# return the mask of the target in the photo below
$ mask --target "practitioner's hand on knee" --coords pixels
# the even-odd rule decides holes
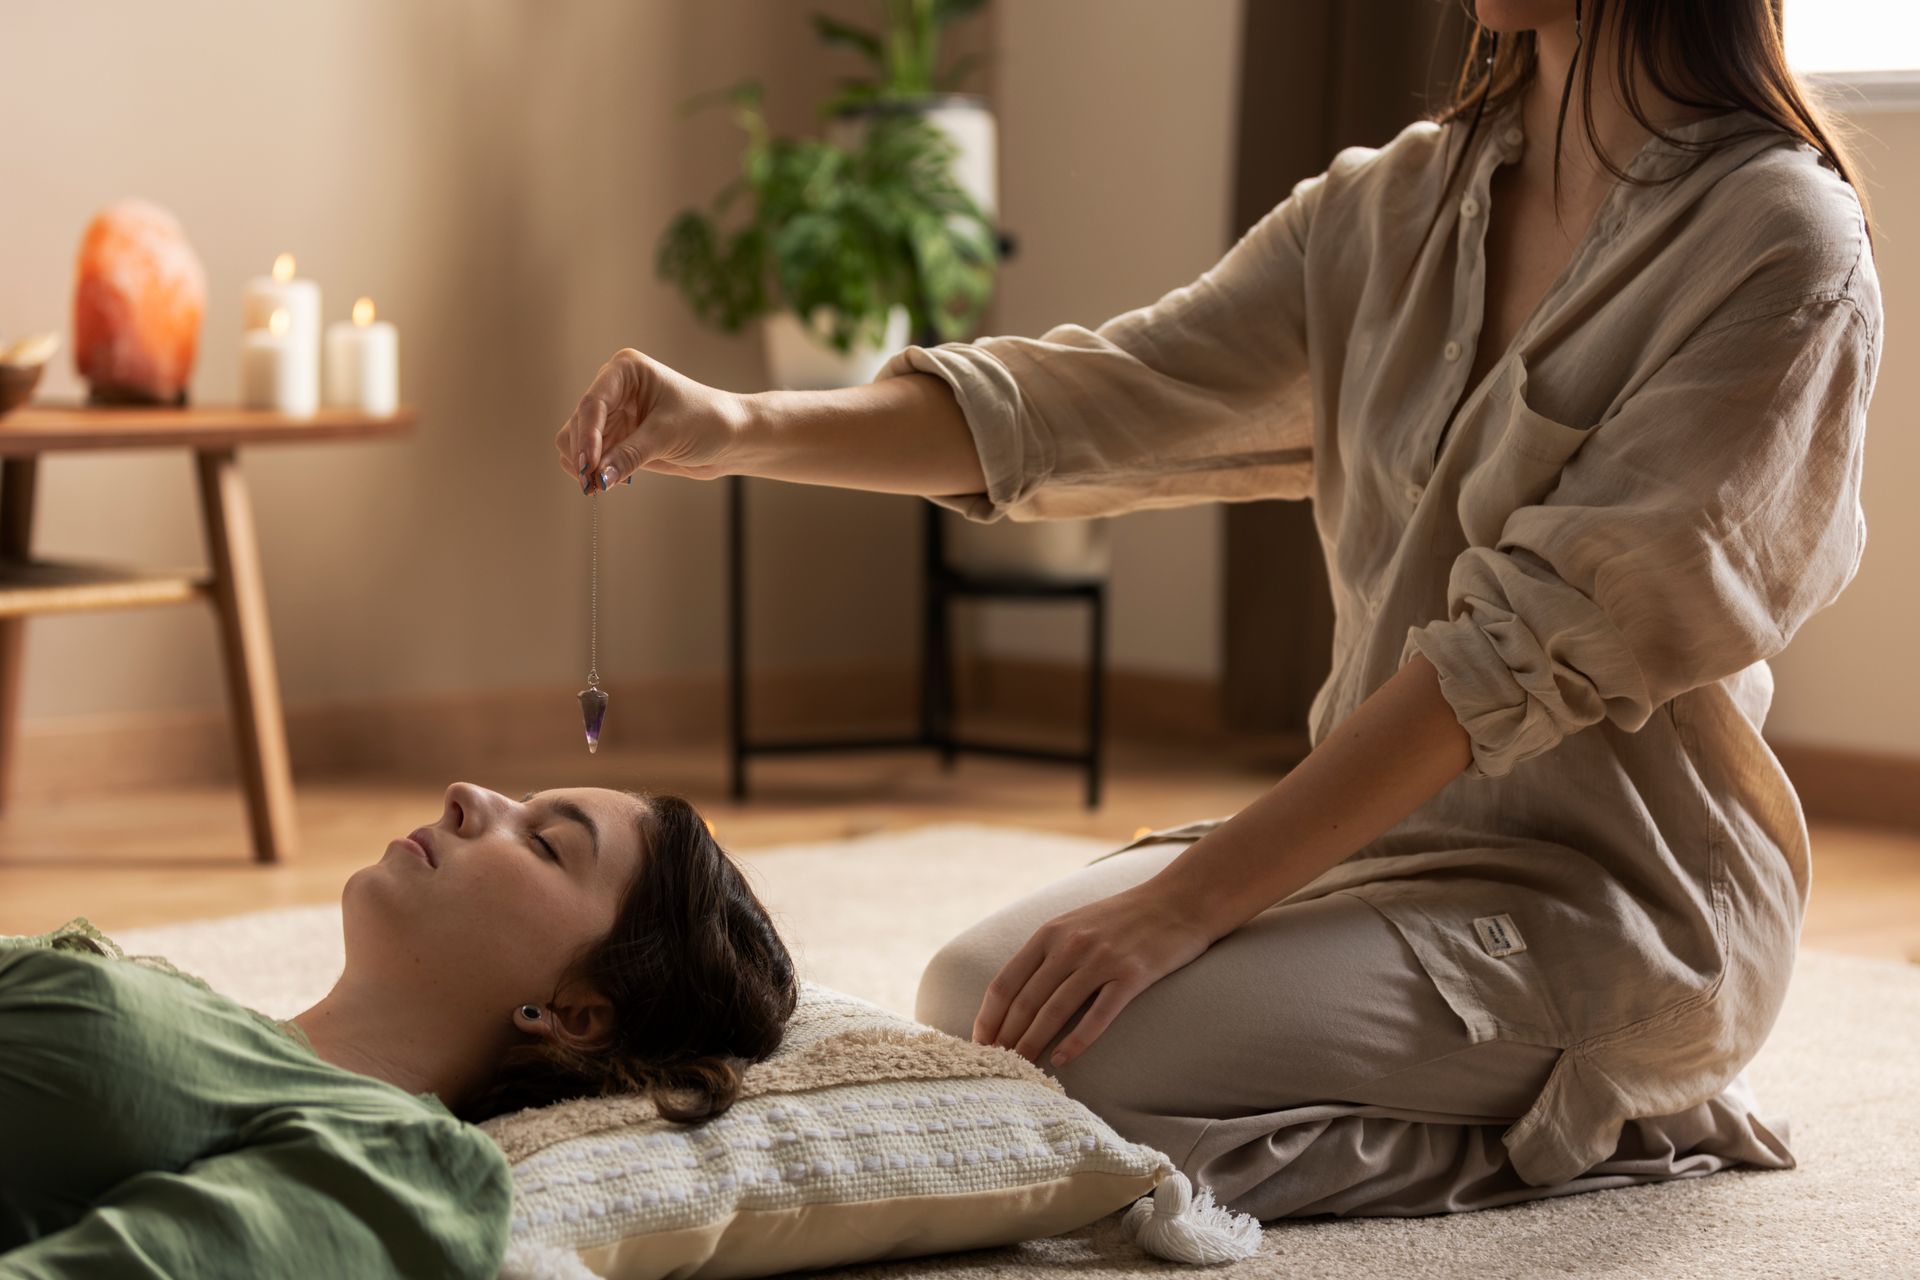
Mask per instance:
[[[725,465],[738,434],[743,411],[739,396],[697,382],[632,348],[617,352],[602,368],[554,440],[563,467],[585,493],[593,488],[606,489],[642,470],[710,480],[729,473]]]
[[[1044,1049],[1091,996],[1093,1004],[1057,1047],[1051,1065],[1063,1066],[1084,1051],[1138,994],[1207,951],[1214,938],[1199,922],[1182,916],[1149,882],[1058,916],[1042,926],[989,983],[972,1032],[973,1041],[1003,1045],[1037,1063]]]

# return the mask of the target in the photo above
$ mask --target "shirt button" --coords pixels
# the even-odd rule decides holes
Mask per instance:
[[[1476,198],[1469,196],[1462,201],[1459,212],[1466,218],[1477,217],[1482,208]]]
[[[1503,135],[1504,142],[1510,146],[1520,145],[1524,136],[1522,130],[1517,127],[1510,127]]]
[[[1368,600],[1367,607],[1368,616],[1378,616],[1380,609],[1380,605],[1378,597]]]
[[[1422,484],[1416,483],[1409,483],[1405,489],[1405,496],[1410,503],[1417,504],[1423,492]]]
[[[1457,361],[1462,355],[1463,349],[1459,341],[1449,340],[1443,348],[1444,358],[1448,361]]]

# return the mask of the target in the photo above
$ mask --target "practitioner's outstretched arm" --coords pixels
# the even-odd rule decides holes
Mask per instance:
[[[967,422],[946,382],[929,374],[912,374],[839,390],[733,393],[701,384],[638,351],[625,348],[606,363],[554,441],[563,467],[586,489],[590,481],[605,489],[641,470],[706,480],[734,474],[917,496],[983,492],[986,483]]]

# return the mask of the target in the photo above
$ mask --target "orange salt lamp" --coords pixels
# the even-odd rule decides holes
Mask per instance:
[[[176,218],[164,208],[144,200],[128,199],[112,203],[95,215],[84,233],[77,262],[74,304],[74,343],[76,367],[90,385],[91,402],[185,404],[205,303],[205,270]]]

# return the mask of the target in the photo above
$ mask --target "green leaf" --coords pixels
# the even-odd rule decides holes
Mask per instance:
[[[877,35],[821,13],[815,13],[812,17],[812,24],[819,39],[824,43],[853,49],[880,64],[884,61],[881,39]]]

